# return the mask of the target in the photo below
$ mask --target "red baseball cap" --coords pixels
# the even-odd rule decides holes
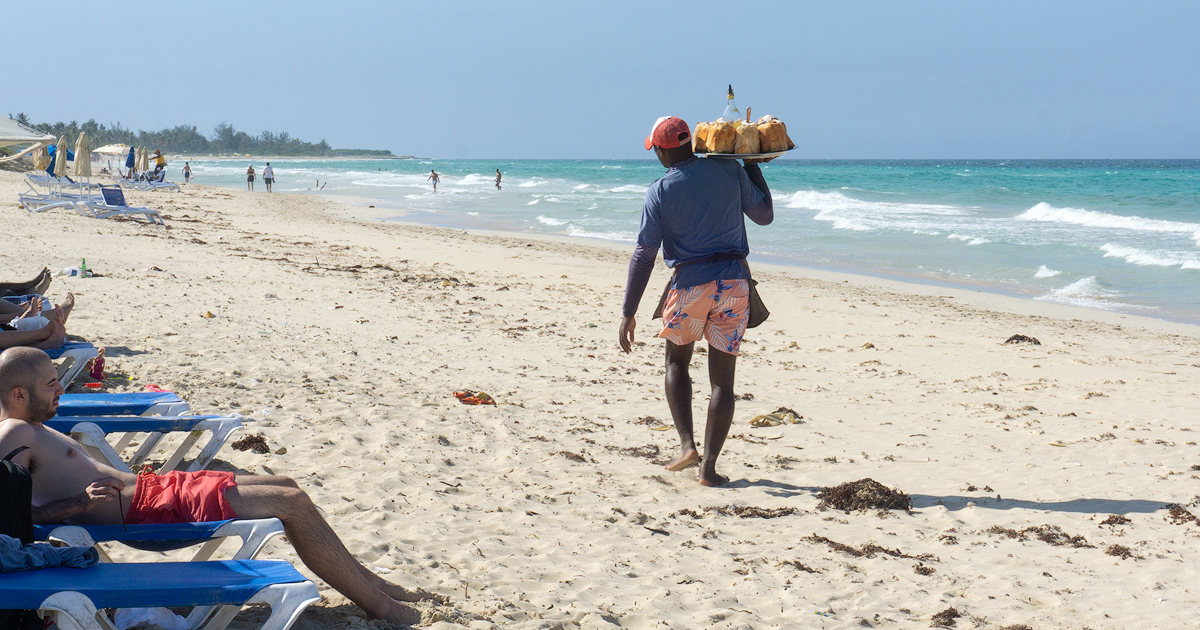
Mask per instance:
[[[646,150],[650,150],[654,146],[661,148],[675,148],[691,141],[689,125],[679,117],[660,117],[653,126],[651,134],[646,137],[644,145]]]

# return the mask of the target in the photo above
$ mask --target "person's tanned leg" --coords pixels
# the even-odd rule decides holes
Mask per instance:
[[[716,486],[728,483],[729,479],[716,473],[716,461],[722,449],[730,428],[735,407],[734,388],[736,356],[716,349],[709,345],[709,374],[712,390],[707,419],[704,444],[704,454],[699,477],[699,483],[706,486]]]
[[[682,470],[700,461],[700,456],[694,442],[692,404],[692,385],[689,373],[689,367],[694,344],[677,345],[667,339],[666,344],[666,365],[665,388],[668,405],[681,442],[681,456],[667,465],[666,470],[677,471]]]
[[[305,565],[335,589],[359,605],[371,616],[399,624],[414,624],[420,621],[420,612],[404,605],[393,598],[404,598],[410,602],[422,597],[383,580],[357,562],[326,522],[308,496],[293,480],[283,477],[237,476],[237,487],[226,490],[226,498],[235,512],[242,518],[279,518],[283,523],[289,540]]]

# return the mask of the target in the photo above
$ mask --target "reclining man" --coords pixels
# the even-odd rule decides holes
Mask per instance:
[[[21,346],[44,349],[52,349],[61,348],[66,340],[65,324],[74,304],[74,294],[68,294],[68,298],[62,304],[43,311],[41,300],[37,299],[20,306],[14,305],[6,300],[0,299],[0,350]]]
[[[298,555],[311,570],[374,617],[398,624],[414,624],[420,621],[420,612],[399,602],[441,598],[421,589],[409,590],[381,579],[356,561],[318,511],[307,494],[290,478],[244,475],[213,471],[135,475],[114,469],[91,458],[76,441],[42,424],[54,416],[62,390],[53,365],[44,351],[28,348],[13,348],[0,353],[0,457],[22,446],[30,447],[12,459],[30,470],[33,481],[34,523],[127,524],[213,521],[234,518],[279,518]]]

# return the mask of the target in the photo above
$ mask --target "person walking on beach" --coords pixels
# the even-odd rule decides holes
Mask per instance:
[[[435,171],[431,169],[431,173],[427,179],[432,181],[434,191],[436,191],[438,182],[439,184],[440,177]]]
[[[496,168],[496,172],[495,185],[497,190],[501,190],[501,185],[500,187],[502,176],[500,170]]]
[[[248,191],[253,191],[254,184],[255,178],[255,170],[252,164],[249,164],[246,172],[247,178]]]
[[[762,226],[774,221],[771,195],[756,160],[747,160],[743,168],[734,161],[697,158],[692,151],[688,124],[677,117],[659,118],[643,145],[654,152],[668,173],[651,185],[646,194],[637,245],[630,262],[618,340],[623,352],[631,352],[636,326],[635,315],[661,245],[666,265],[674,269],[662,310],[663,328],[659,336],[666,340],[666,397],[681,443],[681,455],[665,467],[675,472],[700,463],[699,484],[716,487],[730,481],[716,472],[716,462],[728,433],[734,412],[734,383],[736,360],[749,319],[749,267],[744,263],[749,251],[743,215]],[[712,389],[701,456],[694,441],[692,409],[692,382],[688,374],[694,343],[702,338],[708,340],[709,374]]]
[[[134,146],[130,146],[126,161],[127,172],[126,177],[128,179],[132,179],[136,161],[135,150]]]
[[[272,185],[274,181],[274,176],[273,169],[268,161],[262,172],[263,180],[265,184],[267,192],[272,192]]]
[[[190,180],[192,173],[189,163],[185,161],[185,164],[183,168],[183,175],[186,183],[190,183]]]

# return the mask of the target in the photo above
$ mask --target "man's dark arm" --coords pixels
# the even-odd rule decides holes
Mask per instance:
[[[773,220],[773,203],[771,193],[760,169],[757,164],[746,164],[743,169],[750,180],[764,195],[764,200],[752,208],[745,210],[745,214],[754,222],[759,225],[769,225]]]
[[[639,244],[635,249],[628,268],[627,285],[622,309],[623,317],[634,317],[647,285],[653,269],[658,250],[658,247],[652,249],[643,245]]]

